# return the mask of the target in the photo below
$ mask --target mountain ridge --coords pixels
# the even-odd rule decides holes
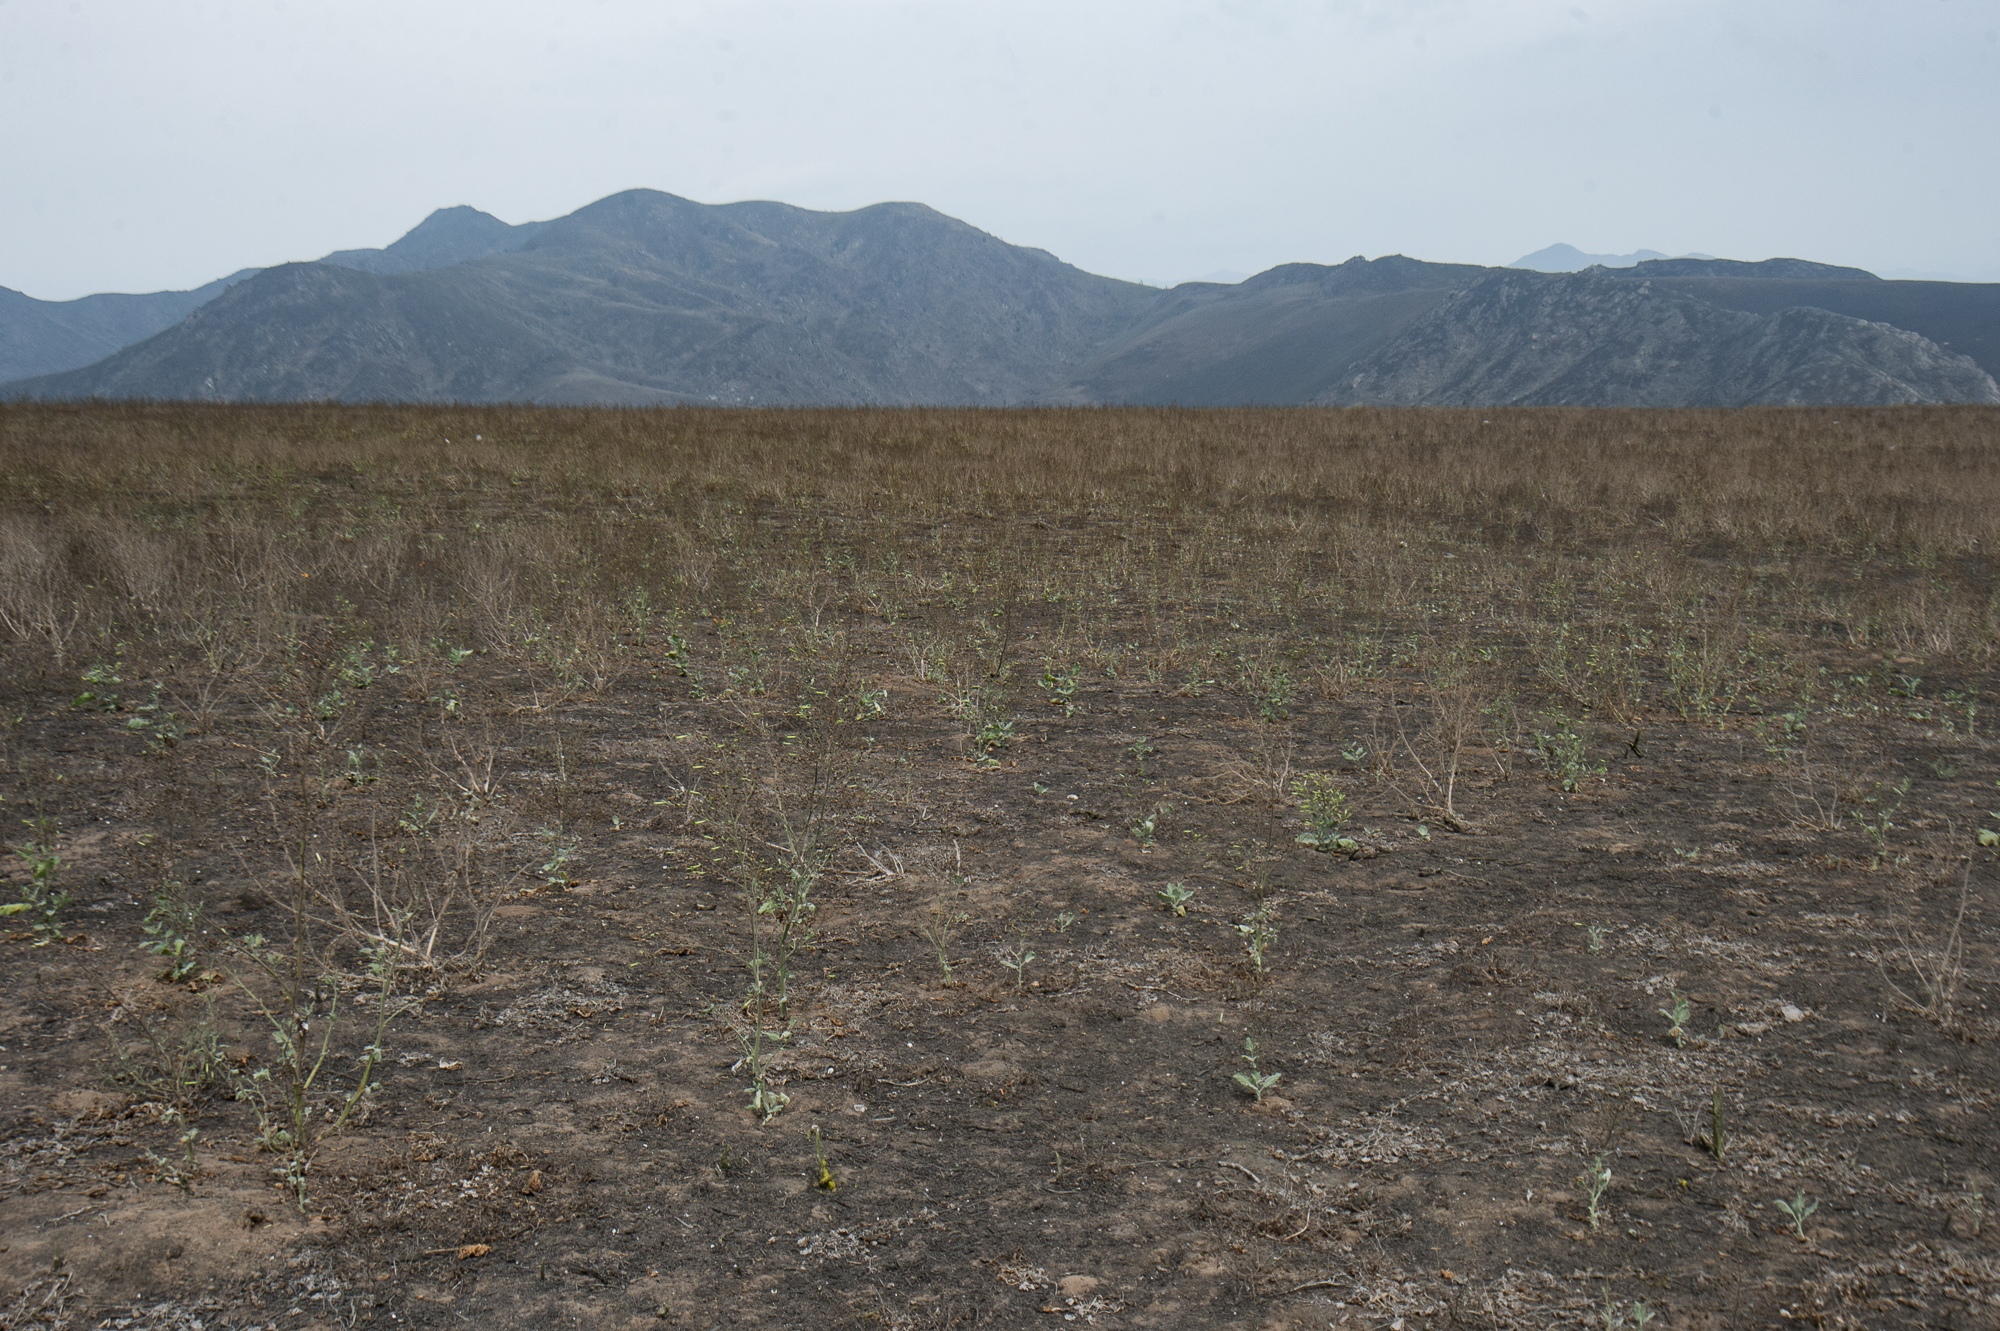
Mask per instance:
[[[1561,273],[1428,262],[1401,255],[1276,266],[1231,285],[1195,281],[1164,290],[1086,273],[1039,249],[1015,246],[917,202],[888,202],[837,214],[761,200],[710,206],[654,190],[624,190],[550,221],[511,225],[467,205],[437,210],[390,246],[242,273],[176,323],[87,365],[0,384],[0,398],[148,397],[211,400],[525,401],[610,404],[1251,404],[1557,401],[1596,405],[2000,401],[2000,287],[1885,281],[1866,271],[1785,258],[1754,263],[1687,257]]]

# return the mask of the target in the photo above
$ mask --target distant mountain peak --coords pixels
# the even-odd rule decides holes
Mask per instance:
[[[323,264],[383,274],[425,271],[523,248],[546,224],[534,222],[514,226],[467,204],[435,210],[407,233],[385,248],[337,251],[319,259]]]
[[[1611,268],[1629,267],[1643,261],[1665,259],[1670,256],[1646,248],[1623,255],[1587,253],[1566,243],[1557,243],[1515,260],[1506,267],[1547,272],[1576,272],[1595,266]]]

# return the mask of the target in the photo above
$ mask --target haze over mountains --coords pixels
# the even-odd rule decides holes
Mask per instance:
[[[393,245],[240,274],[196,291],[41,303],[0,289],[0,377],[0,397],[243,400],[523,401],[620,404],[1437,404],[1714,405],[2000,401],[2000,285],[1883,281],[1864,271],[1793,260],[1644,259],[1562,273],[1430,263],[1398,256],[1333,265],[1287,264],[1232,284],[1193,282],[1165,290],[1093,275],[910,202],[825,214],[768,202],[709,205],[635,189],[552,221],[512,226],[467,206],[438,211]]]
[[[1592,266],[1629,267],[1645,261],[1666,259],[1672,257],[1658,251],[1643,249],[1624,255],[1589,254],[1565,243],[1558,243],[1515,260],[1507,267],[1548,272],[1575,272]],[[1709,260],[1715,256],[1691,253],[1679,257]]]

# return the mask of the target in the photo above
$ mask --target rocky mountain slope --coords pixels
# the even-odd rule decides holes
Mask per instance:
[[[256,400],[522,401],[647,404],[1036,404],[1567,403],[1601,405],[2000,401],[2000,286],[1883,281],[1864,271],[1786,259],[1753,263],[1681,257],[1565,274],[1428,263],[1402,257],[1281,266],[1236,284],[1188,283],[1167,292],[1092,275],[912,203],[825,214],[765,201],[712,206],[642,189],[610,197],[555,221],[512,226],[469,207],[440,210],[394,245],[255,272],[171,326],[89,365],[0,384],[0,397],[133,397]]]
[[[68,301],[43,301],[0,287],[0,383],[88,366],[176,324],[229,288],[264,270],[248,268],[194,289],[137,294],[103,293]],[[513,226],[478,210],[463,206],[438,210],[388,248],[337,251],[319,262],[377,273],[424,271],[519,248],[545,224],[534,222]]]
[[[409,232],[386,248],[336,251],[321,258],[321,263],[381,274],[427,271],[490,255],[518,251],[547,225],[544,221],[512,225],[468,205],[436,210]]]
[[[1762,315],[1723,308],[1656,283],[1616,277],[1601,269],[1561,275],[1498,271],[1435,306],[1391,341],[1359,361],[1341,383],[1315,399],[1326,404],[1433,405],[1769,405],[1970,402],[2000,404],[2000,385],[1975,362],[1906,330],[1800,305]]]
[[[139,294],[105,293],[68,301],[43,301],[0,286],[0,382],[88,365],[177,323],[228,288],[258,271],[250,268],[191,290]]]
[[[1161,293],[1079,271],[1041,251],[1014,247],[920,205],[895,203],[834,215],[765,202],[710,206],[651,191],[630,191],[543,225],[518,248],[423,272],[379,273],[325,263],[269,269],[175,328],[84,370],[8,386],[17,395],[241,399],[537,400],[574,402],[881,403],[1022,402],[1127,324]]]
[[[1337,382],[1348,366],[1385,343],[1452,292],[1485,275],[1488,270],[1475,266],[1426,263],[1394,255],[1371,261],[1357,257],[1337,266],[1289,263],[1231,286],[1186,283],[1163,295],[1136,325],[1090,358],[1042,397],[1051,402],[1204,405],[1293,404],[1307,401]]]

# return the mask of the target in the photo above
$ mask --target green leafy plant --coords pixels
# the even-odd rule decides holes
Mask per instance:
[[[1059,709],[1065,718],[1074,716],[1077,709],[1074,698],[1081,676],[1081,666],[1072,665],[1066,670],[1059,672],[1052,666],[1044,670],[1039,681],[1051,704]]]
[[[1246,663],[1241,674],[1243,686],[1255,708],[1260,720],[1273,724],[1283,721],[1288,715],[1290,706],[1297,696],[1297,687],[1287,667],[1281,663]]]
[[[1549,775],[1555,778],[1565,793],[1577,792],[1588,778],[1604,775],[1606,768],[1601,764],[1592,767],[1585,755],[1585,740],[1568,723],[1553,732],[1538,734],[1538,745]]]
[[[982,723],[972,737],[972,759],[983,766],[994,767],[999,765],[998,752],[1013,743],[1015,724],[1010,718],[989,718]]]
[[[121,705],[121,696],[109,691],[109,686],[124,683],[123,679],[117,672],[123,668],[122,661],[110,664],[98,663],[83,672],[80,680],[91,687],[81,692],[73,699],[72,707],[78,710],[116,712]]]
[[[1669,1022],[1670,1028],[1667,1033],[1668,1037],[1674,1039],[1678,1048],[1685,1048],[1687,1032],[1685,1028],[1691,1014],[1691,1007],[1687,997],[1675,991],[1670,991],[1673,1007],[1658,1009],[1660,1015]]]
[[[1266,969],[1265,953],[1279,935],[1275,922],[1275,907],[1268,897],[1233,927],[1242,939],[1252,960],[1257,976],[1262,977]]]
[[[1603,951],[1608,931],[1607,926],[1597,925],[1584,925],[1587,952],[1594,955],[1599,954]]]
[[[1804,1222],[1818,1210],[1818,1202],[1809,1200],[1802,1187],[1795,1191],[1795,1197],[1788,1201],[1782,1198],[1776,1199],[1775,1203],[1779,1210],[1788,1216],[1793,1224],[1797,1238],[1803,1242],[1808,1238],[1804,1229]]]
[[[191,1192],[192,1184],[200,1176],[193,1145],[199,1136],[199,1130],[190,1125],[179,1137],[178,1144],[183,1151],[184,1161],[179,1163],[169,1160],[149,1148],[143,1152],[160,1178],[176,1186],[185,1193]],[[166,1112],[167,1121],[175,1121],[181,1117],[177,1110],[170,1108]]]
[[[1605,1211],[1601,1202],[1612,1181],[1612,1173],[1606,1161],[1606,1156],[1600,1152],[1586,1170],[1575,1179],[1576,1185],[1586,1191],[1588,1208],[1587,1217],[1591,1230],[1595,1232],[1599,1230]]]
[[[1143,847],[1152,847],[1155,843],[1159,822],[1172,812],[1173,806],[1168,803],[1162,803],[1155,806],[1131,827],[1131,832]]]
[[[547,858],[534,872],[551,889],[566,888],[577,881],[569,866],[580,857],[580,842],[572,837],[564,837],[558,828],[544,827],[537,834],[547,847]]]
[[[1292,782],[1290,790],[1308,824],[1308,830],[1295,838],[1298,843],[1324,850],[1354,850],[1359,843],[1340,834],[1338,829],[1348,816],[1350,804],[1347,794],[1339,789],[1332,776],[1322,772],[1309,772],[1301,775]]]
[[[1066,910],[1058,913],[1054,918],[1053,926],[1057,933],[1066,933],[1068,929],[1079,917],[1076,912]]]
[[[1185,916],[1188,902],[1194,897],[1195,892],[1176,880],[1158,890],[1156,894],[1161,901],[1170,908],[1175,916]]]
[[[303,1212],[307,1203],[306,1176],[319,1143],[339,1132],[367,1095],[378,1088],[373,1076],[383,1057],[383,1040],[392,1011],[397,945],[392,937],[363,945],[376,1006],[372,1039],[357,1055],[358,1071],[346,1091],[325,1092],[320,1086],[332,1055],[340,1008],[340,976],[311,968],[302,937],[288,949],[270,946],[262,936],[253,934],[233,941],[230,953],[246,965],[231,977],[264,1022],[278,1058],[237,1081],[236,1099],[253,1104],[257,1115],[259,1148],[282,1157],[273,1171]],[[323,1110],[328,1126],[316,1132],[313,1125]]]
[[[176,983],[184,982],[199,973],[200,967],[195,931],[203,907],[179,894],[180,883],[170,883],[153,894],[153,907],[141,924],[150,940],[140,947],[161,959],[165,967],[160,974],[161,979]]]
[[[1261,1070],[1259,1047],[1253,1038],[1246,1036],[1244,1043],[1244,1053],[1238,1058],[1250,1066],[1249,1073],[1239,1072],[1234,1074],[1233,1081],[1252,1095],[1257,1103],[1262,1103],[1267,1092],[1276,1086],[1281,1079],[1282,1074],[1265,1072]]]
[[[1879,867],[1888,850],[1888,834],[1897,826],[1892,820],[1899,812],[1912,784],[1908,777],[1886,788],[1878,782],[1874,793],[1864,798],[1862,802],[1873,807],[1871,814],[1857,812],[1854,816],[1857,824],[1875,846],[1875,866]]]
[[[57,822],[45,816],[22,821],[31,832],[24,844],[16,848],[16,854],[29,868],[29,880],[22,885],[19,899],[15,903],[0,904],[0,916],[25,915],[36,938],[37,947],[64,940],[60,914],[73,898],[70,892],[57,889],[55,882],[64,862],[57,853]]]

